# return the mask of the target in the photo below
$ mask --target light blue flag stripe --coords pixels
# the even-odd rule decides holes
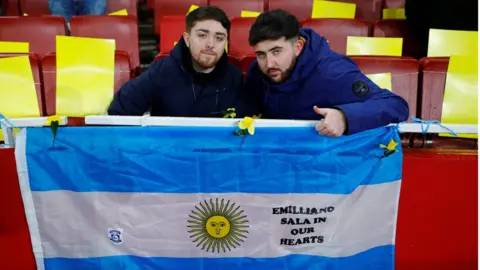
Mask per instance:
[[[46,269],[67,269],[71,270],[98,269],[102,269],[106,266],[110,269],[147,270],[151,269],[160,270],[185,270],[198,269],[221,270],[261,270],[316,269],[328,270],[329,269],[339,269],[346,270],[350,269],[361,270],[380,270],[393,269],[394,265],[394,245],[388,245],[374,248],[352,256],[335,258],[304,255],[291,255],[283,257],[273,258],[166,258],[123,256],[117,256],[79,259],[57,258],[45,259],[45,265]]]
[[[59,128],[55,148],[51,150],[52,136],[49,128],[28,128],[27,139],[27,161],[31,191],[43,191],[66,190],[81,192],[103,191],[118,192],[195,193],[317,193],[350,194],[357,186],[384,183],[400,180],[402,155],[398,154],[379,161],[384,149],[378,148],[379,144],[388,144],[390,139],[399,140],[396,130],[390,126],[350,136],[331,138],[317,135],[313,127],[291,128],[259,128],[254,136],[247,136],[241,148],[243,137],[232,136],[233,128],[179,127],[80,127]]]

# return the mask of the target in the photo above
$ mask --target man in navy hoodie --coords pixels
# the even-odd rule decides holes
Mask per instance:
[[[167,58],[155,62],[137,78],[126,83],[116,94],[108,110],[108,115],[126,115],[139,116],[149,111],[151,116],[200,117],[221,117],[228,108],[235,108],[243,93],[243,78],[241,70],[229,63],[224,49],[227,41],[230,28],[230,22],[224,11],[216,7],[206,6],[194,10],[186,16],[186,31],[172,50]],[[239,108],[236,115],[240,117],[244,115]]]
[[[300,24],[294,16],[283,10],[273,10],[261,14],[252,26],[249,35],[249,42],[254,48],[257,57],[248,70],[246,80],[246,89],[251,97],[255,97],[258,109],[264,118],[287,119],[322,120],[315,126],[319,134],[335,137],[345,134],[352,134],[369,129],[403,121],[408,118],[408,105],[405,100],[389,91],[380,88],[364,75],[350,58],[336,53],[331,50],[326,39],[309,28],[300,29]]]

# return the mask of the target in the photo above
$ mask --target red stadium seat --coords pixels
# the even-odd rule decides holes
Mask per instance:
[[[42,68],[43,80],[45,93],[46,115],[55,115],[56,111],[56,55],[53,53],[45,56],[42,60]],[[122,85],[131,79],[131,68],[128,53],[120,51],[116,51],[115,54],[114,87],[114,92],[118,91]]]
[[[302,26],[314,29],[318,33],[323,36],[327,39],[331,48],[338,53],[346,55],[347,41],[347,36],[359,36],[368,37],[370,30],[370,24],[367,22],[362,20],[348,19],[325,19],[309,19],[302,21]]]
[[[128,52],[132,68],[136,71],[140,69],[138,32],[138,26],[136,17],[130,16],[101,16],[97,15],[93,16],[73,16],[70,23],[71,36],[111,39],[116,40],[116,50]]]
[[[232,55],[227,55],[229,62],[231,63],[235,66],[241,69],[241,63],[239,59]]]
[[[25,13],[29,16],[50,15],[51,13],[50,8],[49,10],[48,0],[19,0],[20,2],[20,12]]]
[[[356,63],[360,69],[364,74],[391,73],[392,79],[392,91],[405,99],[409,105],[409,113],[412,117],[417,115],[417,102],[419,67],[418,63],[414,58],[400,57],[389,57],[367,56],[358,56],[354,57],[351,57]],[[409,147],[412,140],[412,135],[406,134],[401,136],[402,140],[402,145],[405,147]]]
[[[250,11],[263,12],[264,10],[264,0],[210,0],[209,3],[210,5],[218,7],[225,11],[226,14],[230,17],[240,17],[242,10],[246,11]]]
[[[19,6],[18,0],[0,0],[1,6],[5,16],[18,16],[20,15]]]
[[[356,63],[360,69],[364,74],[391,73],[392,77],[392,91],[405,99],[409,105],[409,112],[411,116],[417,116],[417,101],[419,69],[419,64],[415,59],[403,57],[385,57],[363,56],[357,56],[355,57],[351,57]]]
[[[132,16],[137,17],[137,0],[107,0],[107,13],[110,13],[124,9],[126,9],[128,14],[128,15]]]
[[[28,14],[30,16],[47,15],[51,14],[48,4],[48,0],[21,0],[21,11]],[[107,13],[115,12],[122,9],[127,9],[128,14],[137,17],[137,0],[107,0]]]
[[[283,9],[287,11],[292,14],[298,18],[298,20],[302,20],[307,18],[311,18],[313,0],[269,0],[268,5],[268,10]]]
[[[313,5],[313,0],[269,0],[268,7],[269,10],[279,9],[283,9],[289,12],[294,15],[300,20],[311,18],[312,9]],[[382,6],[383,0],[330,0],[333,1],[351,3],[356,4],[356,10],[355,19],[363,19],[372,22],[376,20],[381,18]]]
[[[384,7],[385,8],[404,8],[405,6],[405,0],[385,0]]]
[[[30,63],[34,80],[35,84],[35,88],[37,95],[38,104],[41,117],[45,115],[44,96],[44,92],[42,88],[40,70],[40,60],[36,54],[30,53],[29,56]],[[27,54],[13,53],[0,53],[0,58],[2,58],[16,56],[26,55]]]
[[[251,64],[256,60],[256,56],[254,55],[248,55],[244,57],[243,57],[240,62],[240,67],[242,71],[246,73],[248,70]]]
[[[383,0],[333,0],[331,1],[341,2],[352,3],[356,4],[356,11],[355,18],[358,19],[363,19],[370,22],[374,22],[376,20],[380,19],[382,14],[382,8]]]
[[[56,51],[56,35],[65,35],[66,33],[65,21],[63,17],[54,16],[36,17],[0,17],[0,41],[30,42],[30,52],[36,53],[41,59],[45,54]]]
[[[174,43],[179,41],[180,38],[185,31],[186,25],[185,16],[165,16],[160,19],[160,31],[162,34],[160,41],[159,49],[160,53],[169,53],[172,48],[174,47]]]
[[[249,35],[249,31],[251,26],[254,22],[256,18],[233,18],[231,21],[231,28],[229,42],[229,54],[231,58],[236,58],[239,62],[239,66],[242,71],[246,72],[251,63],[256,59],[253,47],[249,45],[248,39]]]
[[[171,54],[167,53],[160,53],[155,56],[154,61],[157,61],[165,58],[169,56]]]
[[[426,120],[441,120],[442,112],[442,107],[447,73],[449,61],[449,57],[440,57],[436,58],[425,58],[421,60],[422,79],[420,101],[421,107],[420,118]]]
[[[403,38],[403,50],[402,55],[416,58],[420,56],[421,52],[419,43],[411,33],[411,28],[410,30],[408,26],[406,20],[388,19],[381,20],[377,20],[374,25],[373,36],[378,37],[399,37]]]
[[[436,120],[440,121],[442,116],[443,102],[447,72],[449,61],[449,57],[440,57],[436,58],[424,58],[420,61],[422,74],[421,81],[420,104],[421,104],[420,117],[423,120]],[[477,140],[471,139],[438,137],[434,135],[428,138],[424,138],[421,142],[416,143],[424,147],[433,148],[466,149],[477,149]]]
[[[165,16],[186,15],[192,5],[203,6],[208,4],[208,0],[155,0],[154,3],[155,33],[160,34],[160,19]]]
[[[253,55],[254,53],[252,46],[250,46],[248,41],[249,33],[251,26],[254,22],[256,18],[233,18],[231,21],[231,28],[229,40],[229,54],[236,56],[240,60],[247,55]]]
[[[150,9],[154,9],[155,1],[156,0],[146,0],[147,7]]]

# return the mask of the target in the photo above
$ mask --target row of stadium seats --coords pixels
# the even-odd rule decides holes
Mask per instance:
[[[313,28],[328,39],[332,49],[342,54],[346,53],[347,36],[404,37],[404,56],[413,56],[418,49],[414,39],[408,38],[405,22],[401,20],[379,20],[373,26],[369,23],[361,20],[351,19],[309,19],[302,22],[304,26]],[[112,39],[116,40],[116,50],[128,52],[133,69],[138,69],[140,65],[139,55],[138,24],[135,17],[130,16],[76,16],[71,19],[70,26],[71,36]],[[34,52],[41,58],[48,53],[55,52],[55,36],[60,35],[66,35],[65,21],[62,17],[52,16],[44,16],[40,17],[0,17],[0,41],[30,42],[30,52]],[[253,52],[252,48],[248,43],[248,32],[255,18],[233,18],[231,33],[229,40],[229,54],[242,61],[245,56],[251,56]],[[161,19],[161,35],[159,50],[161,54],[167,54],[185,30],[185,16],[169,16]],[[245,71],[248,66],[248,63],[241,68]]]
[[[39,108],[39,110],[42,116],[49,115],[56,115],[56,53],[48,53],[41,59],[34,53],[29,54],[29,58],[36,89]],[[119,90],[122,85],[132,78],[131,67],[128,54],[120,51],[116,51],[115,54],[114,81],[114,91]],[[0,58],[10,57],[15,56],[24,55],[26,54],[0,53]]]
[[[173,15],[182,15],[186,14],[192,4],[200,6],[209,4],[217,6],[221,8],[231,17],[240,17],[242,10],[259,12],[281,8],[286,10],[293,14],[300,20],[311,17],[312,12],[313,2],[318,0],[147,0],[147,5],[154,10],[156,19],[164,16]],[[351,3],[356,4],[356,11],[355,18],[362,19],[369,21],[373,21],[382,18],[382,10],[385,8],[404,8],[404,0],[329,0],[331,1]]]
[[[400,95],[410,104],[410,115],[419,117],[428,120],[440,120],[442,115],[443,96],[448,66],[449,58],[425,58],[418,61],[412,58],[398,57],[354,56],[353,59],[364,74],[391,73],[392,91]],[[56,54],[50,53],[40,59],[34,54],[29,54],[31,67],[33,72],[39,107],[41,115],[56,115]],[[476,140],[431,138],[427,139],[424,135],[417,138],[410,136],[404,138],[404,146],[421,147],[438,147],[476,149]],[[126,82],[132,78],[128,53],[116,51],[115,56],[114,85],[115,92]],[[0,54],[0,57],[9,57],[20,54]],[[74,121],[73,125],[78,125],[79,121]]]
[[[147,0],[147,4],[150,8],[155,10],[156,15],[160,17],[170,15],[184,15],[189,9],[191,5],[215,5],[224,9],[229,16],[240,16],[241,10],[246,10],[260,12],[273,9],[282,8],[292,13],[300,19],[309,18],[312,12],[313,0],[299,0],[295,1],[285,0]],[[381,13],[383,8],[402,8],[404,5],[404,0],[332,0],[339,2],[353,3],[357,5],[355,17],[372,21],[381,18]],[[16,16],[26,14],[30,16],[45,15],[49,15],[50,11],[48,5],[48,0],[1,0],[7,16]],[[137,16],[137,6],[138,0],[107,0],[107,11],[112,12],[123,9],[127,9],[129,15]]]
[[[138,38],[138,26],[136,18],[132,16],[74,16],[70,22],[70,30],[72,36],[97,38],[112,39],[116,41],[116,50],[127,52],[130,58],[131,65],[133,70],[138,70],[140,66]],[[29,42],[30,52],[37,54],[40,59],[49,53],[54,53],[56,49],[56,35],[65,36],[67,33],[64,17],[54,16],[28,17],[0,17],[0,41]]]
[[[6,16],[19,16],[26,15],[31,16],[50,15],[51,13],[48,4],[48,0],[0,0],[0,2],[2,1],[4,12]],[[129,15],[137,17],[137,4],[138,0],[107,0],[107,13],[109,13],[124,9],[126,9]]]
[[[396,57],[354,56],[352,58],[357,64],[364,74],[390,73],[392,80],[392,91],[400,95],[409,103],[410,109],[410,115],[419,117],[430,120],[440,120],[441,116],[443,99],[443,94],[448,66],[449,58],[424,58],[420,62],[412,58]],[[42,115],[51,115],[55,114],[55,106],[51,106],[55,96],[56,66],[56,59],[54,53],[49,53],[41,59],[35,54],[30,54],[30,61],[39,97],[45,96],[45,103],[42,103],[43,98],[39,98],[39,104]],[[115,55],[115,91],[119,89],[121,85],[127,81],[132,77],[130,71],[131,67],[128,54],[124,52],[117,51]],[[3,53],[0,57],[7,57],[21,54],[9,54]]]
[[[57,69],[56,64],[56,57],[55,53],[48,53],[41,59],[34,53],[29,54],[30,64],[32,70],[33,78],[35,82],[35,89],[37,93],[37,97],[40,114],[43,116],[48,115],[56,115],[56,86],[57,78],[56,73]],[[125,83],[132,78],[131,67],[128,54],[120,51],[115,51],[115,58],[114,83],[114,91],[117,91]],[[4,53],[0,53],[0,58],[10,57],[15,56],[24,55],[26,54]]]
[[[418,55],[419,47],[417,40],[409,35],[408,27],[405,20],[387,19],[378,20],[373,24],[363,20],[355,19],[336,19],[326,18],[324,19],[306,19],[301,22],[303,26],[311,28],[323,36],[327,38],[332,49],[341,54],[346,54],[347,40],[347,36],[376,37],[399,37],[403,38],[403,56],[414,56]],[[252,47],[248,43],[248,37],[251,26],[256,18],[242,18],[236,17],[231,20],[231,28],[229,40],[229,54],[242,58],[247,55],[252,55],[253,51]],[[185,30],[185,20],[184,16],[166,16],[159,20],[159,30],[161,34],[159,49],[160,53],[168,53]]]

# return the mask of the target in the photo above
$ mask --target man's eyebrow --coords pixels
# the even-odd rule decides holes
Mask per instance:
[[[278,49],[282,49],[284,47],[278,46],[276,46],[272,48],[268,51],[273,51]]]
[[[282,49],[284,47],[278,46],[276,46],[268,50],[270,52],[278,49]],[[256,54],[261,53],[266,53],[263,51],[255,51]]]
[[[197,29],[196,31],[204,32],[205,33],[209,33],[210,31],[206,29]],[[224,33],[220,32],[215,32],[215,36],[216,35],[228,36]]]

